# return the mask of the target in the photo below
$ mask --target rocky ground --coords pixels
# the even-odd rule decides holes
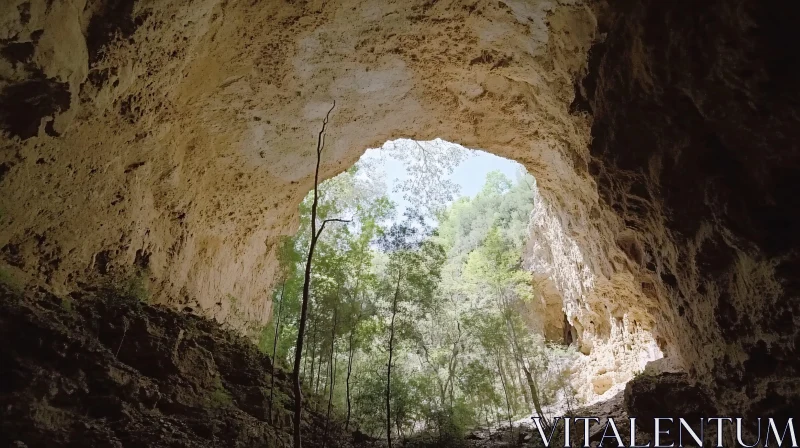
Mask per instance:
[[[192,314],[188,308],[182,313],[144,303],[135,294],[104,286],[61,298],[43,289],[20,292],[0,283],[0,446],[38,447],[291,447],[291,418],[293,402],[289,375],[276,367],[274,399],[270,401],[271,360],[246,339],[215,322]],[[627,418],[630,413],[646,423],[656,416],[691,417],[714,414],[702,389],[680,373],[664,373],[657,375],[641,375],[629,383],[625,391],[607,401],[576,410],[572,415],[601,417],[590,429],[591,446],[599,444],[607,418],[613,417],[626,440],[630,431]],[[450,447],[542,447],[536,428],[520,426],[491,431],[475,430],[462,439],[446,442],[420,436],[396,443],[406,448]],[[304,413],[304,447],[382,447],[385,443],[357,433],[346,433],[338,422],[331,423],[326,437],[325,416],[307,407]],[[637,428],[637,440],[647,441],[652,437],[645,426]],[[573,446],[582,445],[582,430],[573,432]],[[564,441],[557,428],[554,440]]]
[[[253,344],[209,320],[144,304],[134,297],[102,289],[63,299],[44,291],[17,293],[0,284],[0,446],[35,447],[291,447],[291,386],[288,374],[277,368],[274,404],[270,402],[270,359],[259,352]],[[304,426],[305,446],[323,446],[325,416],[306,408]],[[326,447],[352,447],[352,437],[333,424]]]

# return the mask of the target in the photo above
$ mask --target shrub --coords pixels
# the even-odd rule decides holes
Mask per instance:
[[[150,294],[148,290],[149,277],[147,269],[137,269],[132,274],[120,276],[115,276],[107,280],[102,288],[108,294],[108,298],[113,301],[121,304],[125,303],[136,306],[150,301]]]

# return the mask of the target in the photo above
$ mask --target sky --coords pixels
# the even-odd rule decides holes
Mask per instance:
[[[449,142],[438,139],[426,145],[426,149],[434,151],[464,150],[468,156],[458,164],[447,177],[461,188],[458,196],[474,196],[480,191],[489,172],[500,171],[511,179],[516,179],[518,171],[523,167],[519,163],[479,150],[470,150]],[[368,149],[362,157],[360,163],[366,162],[385,173],[384,180],[387,186],[389,198],[398,205],[400,214],[410,205],[404,198],[402,193],[396,191],[395,186],[408,178],[407,166],[403,161],[391,156],[391,151],[384,148],[390,147],[393,142],[387,142],[383,148]],[[413,144],[413,142],[406,140],[404,144]]]
[[[511,179],[516,179],[518,169],[522,167],[519,163],[478,150],[474,150],[474,155],[459,165],[454,171],[450,178],[455,182],[461,186],[461,196],[473,196],[479,192],[483,185],[487,174],[492,171],[500,171]]]

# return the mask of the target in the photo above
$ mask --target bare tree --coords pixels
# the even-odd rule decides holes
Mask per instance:
[[[302,448],[301,433],[302,401],[302,394],[300,380],[300,370],[302,362],[303,343],[306,324],[310,289],[313,253],[319,238],[327,223],[332,222],[349,222],[348,220],[336,219],[325,219],[318,230],[316,224],[318,201],[319,171],[322,151],[324,147],[324,137],[330,114],[335,107],[335,101],[327,113],[323,121],[321,129],[318,135],[318,142],[316,152],[316,161],[311,219],[310,242],[306,261],[303,288],[301,310],[294,360],[293,374],[295,405],[293,427],[293,448]]]

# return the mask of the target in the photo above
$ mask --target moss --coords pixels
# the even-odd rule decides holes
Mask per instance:
[[[71,314],[74,312],[73,304],[71,299],[67,298],[61,298],[61,307],[67,312]]]
[[[134,275],[128,278],[123,285],[123,291],[130,297],[144,303],[148,303],[150,299],[150,294],[148,290],[148,278],[145,272],[140,270]]]
[[[21,293],[24,288],[24,285],[22,281],[16,277],[8,270],[4,268],[0,267],[0,284],[6,285],[11,291],[17,293]]]
[[[218,376],[215,379],[213,388],[209,396],[209,404],[210,406],[218,408],[230,406],[233,402],[233,399],[231,395],[224,386]]]

